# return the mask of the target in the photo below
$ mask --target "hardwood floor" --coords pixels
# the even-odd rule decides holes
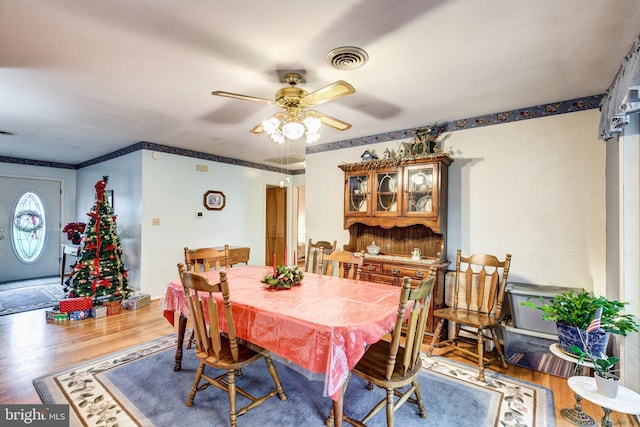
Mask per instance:
[[[0,404],[41,403],[32,383],[33,379],[96,357],[176,332],[163,316],[158,300],[153,300],[151,305],[136,311],[123,310],[120,314],[103,318],[55,323],[45,321],[44,309],[0,317],[0,341],[2,345],[3,360],[0,375]],[[508,364],[507,370],[495,365],[491,369],[525,381],[533,382],[548,387],[553,391],[556,411],[557,427],[569,427],[573,425],[560,417],[560,409],[574,406],[575,401],[565,379]],[[639,425],[633,417],[614,412],[611,417],[615,426],[635,427]],[[583,399],[584,411],[593,417],[600,424],[602,409]],[[453,359],[469,363],[459,356],[449,355]]]

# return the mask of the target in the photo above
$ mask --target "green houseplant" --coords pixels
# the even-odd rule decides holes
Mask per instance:
[[[628,303],[610,300],[603,296],[597,296],[582,289],[578,292],[570,291],[556,295],[549,303],[545,303],[544,299],[540,298],[542,305],[537,305],[532,301],[525,301],[520,304],[535,309],[542,310],[542,319],[552,321],[564,323],[585,331],[593,319],[597,308],[602,306],[602,315],[600,321],[600,328],[608,332],[624,336],[631,332],[636,332],[640,331],[640,326],[633,315],[622,313]]]
[[[610,333],[625,336],[630,333],[640,331],[640,326],[632,314],[623,314],[623,310],[628,303],[610,300],[603,296],[597,296],[582,289],[578,292],[572,290],[556,295],[551,301],[547,302],[540,297],[541,305],[537,305],[531,300],[520,302],[526,307],[542,310],[542,320],[556,321],[560,346],[564,350],[570,353],[572,344],[584,350],[584,342],[588,344],[587,351],[593,354],[605,354]],[[603,308],[600,320],[600,327],[596,330],[587,334],[586,330],[594,318],[596,311],[599,307]]]
[[[614,398],[616,397],[619,384],[619,377],[613,374],[613,368],[619,360],[619,358],[612,356],[606,356],[605,354],[595,355],[585,351],[575,345],[571,347],[571,351],[579,357],[579,362],[587,361],[592,363],[595,374],[596,385],[599,392],[606,396]]]
[[[578,356],[580,362],[587,361],[592,363],[594,372],[604,378],[609,378],[613,376],[612,372],[615,365],[619,360],[617,357],[603,355],[597,356],[586,352],[577,346],[572,346],[571,351]]]

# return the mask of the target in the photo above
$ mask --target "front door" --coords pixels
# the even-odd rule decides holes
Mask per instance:
[[[6,177],[0,176],[0,283],[9,281],[59,275],[61,202],[61,181]]]

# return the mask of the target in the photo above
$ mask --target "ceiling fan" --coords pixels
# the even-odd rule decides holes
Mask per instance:
[[[252,101],[261,102],[280,107],[284,109],[250,130],[250,132],[258,134],[267,131],[273,140],[280,143],[284,143],[284,137],[291,139],[296,139],[307,133],[307,142],[313,142],[319,138],[320,122],[341,131],[351,128],[351,124],[317,111],[308,109],[308,107],[314,106],[346,96],[355,92],[353,86],[344,81],[340,80],[311,93],[297,86],[303,77],[298,73],[292,72],[284,75],[285,80],[290,85],[277,91],[274,100],[222,91],[212,91],[213,95]]]

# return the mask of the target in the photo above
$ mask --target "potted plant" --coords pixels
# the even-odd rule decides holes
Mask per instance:
[[[597,388],[600,393],[608,397],[616,398],[619,384],[619,377],[618,377],[612,373],[614,367],[619,360],[617,357],[603,355],[597,356],[589,353],[576,346],[572,346],[571,351],[579,357],[579,363],[586,361],[593,363],[594,376]]]
[[[592,293],[581,289],[578,293],[573,290],[556,295],[549,303],[540,297],[541,305],[537,305],[531,300],[520,303],[525,306],[542,311],[542,319],[556,322],[560,347],[566,352],[570,352],[573,345],[591,354],[606,354],[606,348],[610,333],[625,336],[631,332],[639,332],[640,326],[633,315],[622,313],[628,303],[610,300],[603,296],[596,296]],[[599,327],[588,333],[586,331],[594,319],[598,307],[602,307],[602,313],[599,322]],[[584,349],[584,343],[588,345]]]
[[[62,232],[66,234],[68,240],[75,244],[80,244],[83,235],[85,231],[86,224],[82,222],[73,222],[66,224],[62,231]]]

